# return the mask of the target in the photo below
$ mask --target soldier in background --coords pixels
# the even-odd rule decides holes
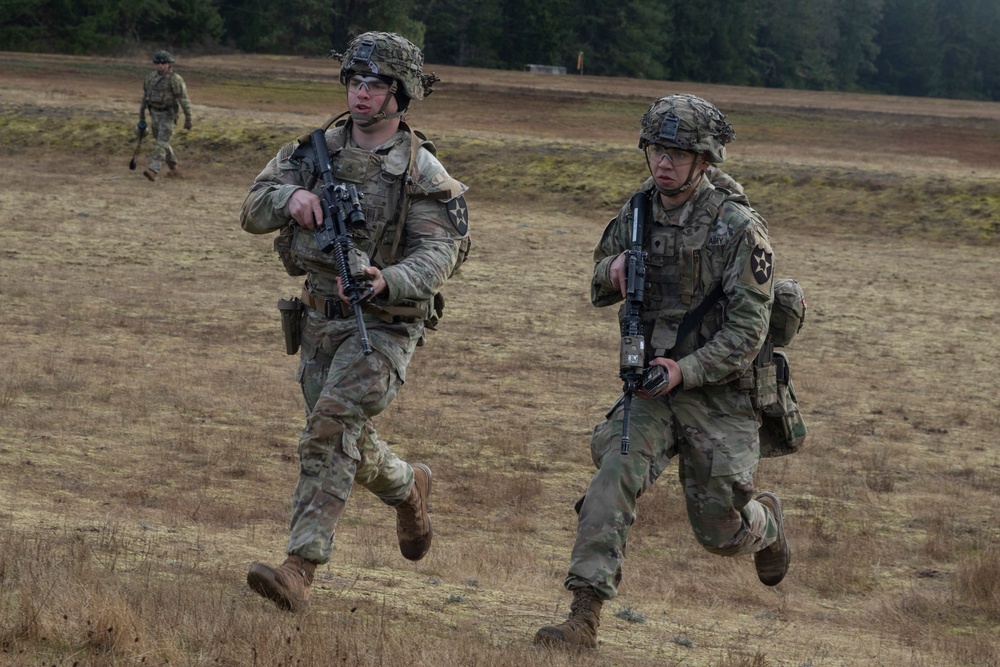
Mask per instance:
[[[297,611],[306,607],[315,567],[331,560],[336,527],[355,482],[395,509],[399,547],[404,558],[415,561],[427,554],[433,537],[427,502],[431,489],[431,469],[423,463],[410,464],[398,458],[378,436],[371,420],[389,406],[403,384],[412,354],[422,341],[426,325],[433,326],[444,305],[438,291],[465,258],[469,245],[465,185],[451,177],[435,156],[434,146],[402,121],[410,101],[428,95],[436,76],[422,74],[423,55],[415,45],[395,33],[367,32],[352,40],[344,54],[332,54],[341,61],[340,82],[345,86],[348,110],[325,125],[325,137],[335,184],[357,186],[366,218],[362,229],[352,232],[355,244],[371,263],[366,272],[374,296],[364,305],[364,319],[373,351],[364,356],[356,321],[344,298],[334,257],[319,249],[313,230],[325,220],[320,196],[324,183],[311,170],[313,158],[310,133],[283,147],[254,180],[241,209],[241,228],[253,234],[280,231],[274,245],[290,275],[305,275],[295,337],[285,345],[289,352],[300,344],[301,358],[297,373],[306,404],[307,418],[299,440],[299,477],[292,501],[291,524],[284,563],[277,567],[254,562],[247,576],[248,586],[283,609]]]
[[[156,66],[156,70],[147,75],[143,85],[143,98],[140,108],[138,132],[144,132],[146,125],[146,109],[150,112],[153,137],[156,141],[154,152],[147,169],[142,174],[151,181],[155,181],[163,163],[166,162],[171,176],[179,174],[176,154],[169,143],[181,109],[185,115],[184,130],[192,129],[192,110],[186,87],[182,77],[172,70],[172,65],[175,61],[171,54],[163,49],[153,55],[152,61]]]
[[[622,455],[623,408],[617,407],[593,432],[590,451],[597,468],[584,497],[577,503],[578,529],[564,586],[574,593],[568,621],[537,630],[535,644],[595,648],[602,603],[616,596],[621,579],[629,527],[636,521],[636,499],[656,481],[670,460],[676,456],[690,524],[698,542],[709,552],[724,556],[753,555],[758,578],[764,585],[776,586],[787,572],[791,554],[784,535],[781,503],[774,493],[754,493],[754,475],[760,456],[753,362],[765,342],[773,294],[773,257],[765,221],[754,212],[738,184],[714,166],[726,159],[724,146],[736,136],[715,105],[692,95],[672,95],[656,100],[642,118],[639,145],[644,152],[651,177],[642,188],[648,200],[643,249],[647,253],[642,322],[647,366],[667,369],[667,380],[651,395],[640,391],[631,405],[631,452]],[[631,199],[608,225],[595,251],[591,298],[596,307],[620,303],[626,295],[626,255],[632,211]],[[676,340],[680,323],[705,300],[710,303],[719,285],[722,295],[683,340]],[[728,184],[731,190],[714,186],[713,182]]]

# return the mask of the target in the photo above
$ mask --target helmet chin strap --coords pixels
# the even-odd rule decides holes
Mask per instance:
[[[402,111],[393,113],[386,113],[386,109],[398,88],[398,81],[394,79],[384,99],[380,109],[373,115],[350,112],[351,119],[363,128],[369,128],[383,120],[398,118],[402,118],[406,113]]]
[[[695,160],[691,165],[689,172],[685,181],[679,188],[673,189],[668,189],[660,187],[657,183],[654,176],[654,184],[658,193],[671,197],[675,196],[684,192],[691,188],[693,181],[692,181],[695,169],[699,160]],[[647,167],[649,170],[652,177],[653,171],[647,159]]]

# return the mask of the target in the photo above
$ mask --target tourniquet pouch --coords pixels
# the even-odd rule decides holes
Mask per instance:
[[[793,453],[799,450],[807,434],[807,429],[798,407],[787,357],[783,352],[775,351],[773,355],[777,386],[777,399],[775,403],[761,410],[762,422],[759,430],[761,457],[774,457]]]

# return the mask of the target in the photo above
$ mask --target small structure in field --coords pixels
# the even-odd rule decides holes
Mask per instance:
[[[565,75],[567,72],[566,68],[561,66],[542,65],[534,64],[525,64],[525,72],[535,72],[548,74]]]

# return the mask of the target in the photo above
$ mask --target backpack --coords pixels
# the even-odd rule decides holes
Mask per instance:
[[[761,458],[774,457],[797,452],[803,443],[808,431],[799,409],[787,354],[774,348],[787,346],[801,329],[805,321],[807,305],[800,283],[792,279],[783,279],[775,282],[774,297],[765,344],[755,363],[755,388],[754,393],[761,415],[761,425],[759,429]]]

